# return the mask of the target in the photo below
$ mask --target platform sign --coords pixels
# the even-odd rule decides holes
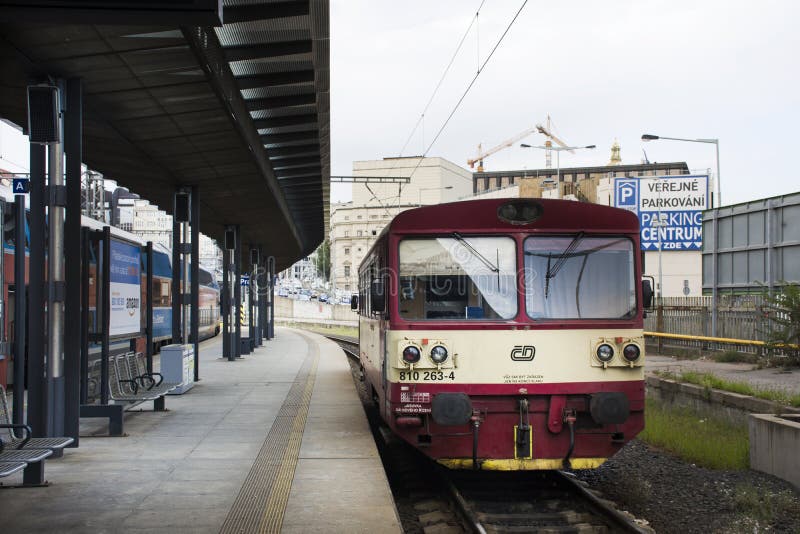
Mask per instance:
[[[12,182],[13,186],[13,192],[15,195],[20,194],[26,194],[30,192],[30,180],[27,178],[13,178]]]
[[[110,317],[109,336],[118,336],[139,334],[141,330],[141,296],[140,247],[111,238],[110,247],[110,264],[109,291],[111,312]]]
[[[249,287],[249,275],[243,274],[240,278],[240,286],[243,287]]]
[[[630,178],[616,178],[614,192],[615,206],[636,213],[640,221],[640,238],[642,250],[690,250],[702,250],[702,213],[709,205],[709,180],[707,175],[682,175],[673,176]]]

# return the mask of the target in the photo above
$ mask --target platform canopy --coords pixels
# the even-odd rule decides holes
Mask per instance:
[[[241,225],[244,246],[261,244],[281,269],[311,252],[323,239],[328,222],[330,159],[329,116],[329,0],[223,0],[220,26],[218,17],[180,13],[187,6],[209,4],[209,0],[158,2],[0,1],[0,117],[26,128],[26,86],[49,78],[82,78],[84,95],[84,163],[171,213],[173,194],[178,186],[198,185],[201,202],[201,231],[221,241],[225,225]]]

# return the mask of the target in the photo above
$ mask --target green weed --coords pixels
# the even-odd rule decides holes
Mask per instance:
[[[784,390],[761,388],[756,388],[745,382],[731,381],[720,378],[710,373],[703,373],[692,371],[686,371],[679,373],[657,373],[658,375],[669,379],[698,385],[707,389],[714,389],[741,394],[782,404],[787,406],[800,407],[800,394],[793,394]]]
[[[710,416],[685,408],[668,407],[649,398],[646,402],[646,428],[638,437],[651,444],[667,450],[697,465],[713,469],[747,469],[749,465],[749,444],[748,431],[746,425],[738,425],[727,420]]]
[[[770,521],[777,517],[781,517],[787,515],[795,506],[794,500],[791,494],[788,490],[775,493],[765,493],[753,487],[741,485],[736,487],[733,497],[739,511],[746,515],[761,520]]]

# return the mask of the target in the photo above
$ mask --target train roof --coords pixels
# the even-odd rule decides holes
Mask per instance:
[[[105,226],[109,226],[111,235],[145,247],[147,242],[140,236],[98,220],[82,215],[81,216],[81,226],[95,230],[102,231]],[[4,185],[0,185],[0,197],[8,203],[14,203],[14,195],[10,188]],[[167,256],[171,265],[172,260],[171,249],[159,243],[154,243],[153,248],[156,253],[161,253]],[[200,264],[199,269],[205,271],[213,276],[214,273]],[[26,201],[26,209],[29,208]]]
[[[385,230],[391,233],[419,232],[436,233],[446,233],[456,229],[460,232],[502,231],[515,232],[544,231],[567,231],[590,230],[603,233],[639,233],[639,219],[635,214],[627,210],[597,204],[568,200],[546,199],[504,198],[506,199],[491,199],[471,200],[426,206],[402,212],[395,217]],[[509,204],[519,207],[528,206],[533,208],[537,214],[535,220],[527,223],[511,222],[500,217],[500,208]]]

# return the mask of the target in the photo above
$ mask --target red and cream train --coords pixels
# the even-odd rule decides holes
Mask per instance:
[[[359,294],[352,304],[360,312],[360,356],[366,380],[385,422],[403,439],[443,465],[453,468],[520,470],[598,467],[644,428],[644,358],[643,313],[653,295],[648,281],[642,282],[638,218],[626,210],[578,202],[541,199],[492,199],[468,201],[418,208],[401,213],[385,228],[359,268]]]

